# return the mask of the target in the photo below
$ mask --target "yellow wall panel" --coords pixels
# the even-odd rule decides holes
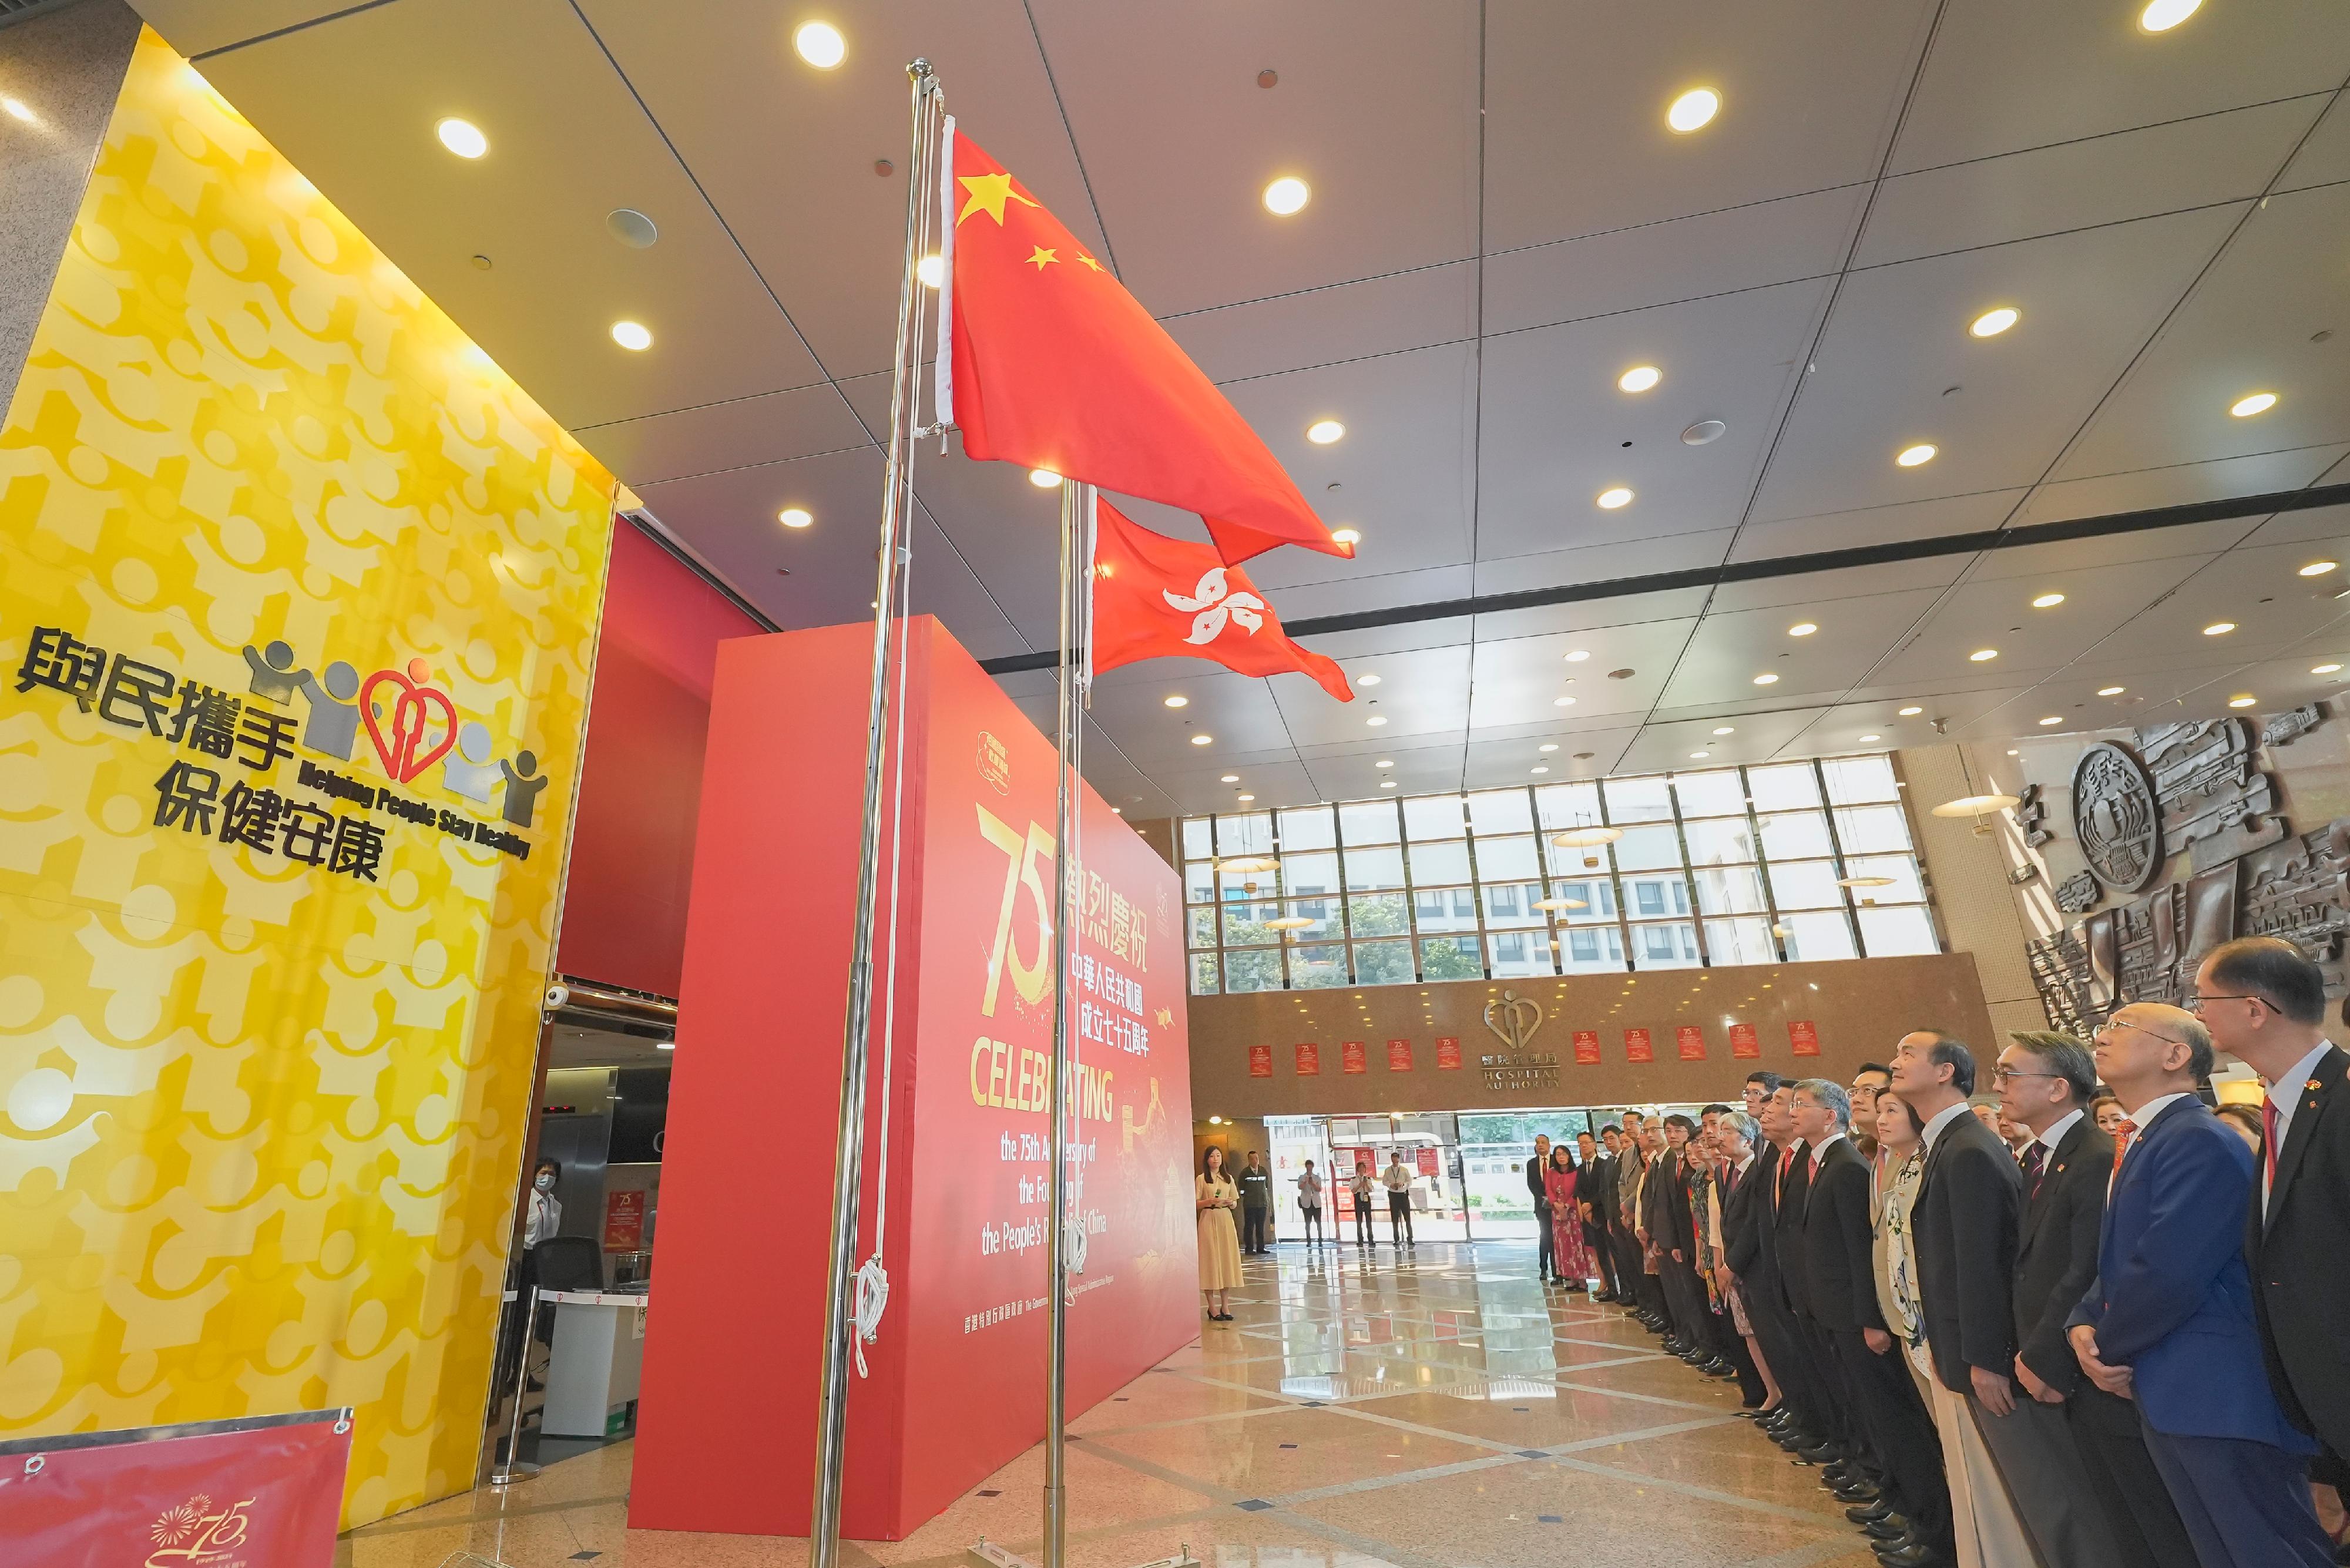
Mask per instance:
[[[482,1424],[606,567],[613,481],[151,32],[142,36],[0,440],[0,1433],[109,1428],[350,1404],[358,1410],[346,1521],[355,1524],[470,1485]],[[281,642],[307,683],[289,689],[266,655]]]

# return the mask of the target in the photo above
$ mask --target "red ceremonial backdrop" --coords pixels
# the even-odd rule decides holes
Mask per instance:
[[[855,625],[734,640],[719,650],[666,1143],[660,1308],[650,1315],[629,1523],[639,1528],[802,1535],[808,1530],[871,629]],[[855,1538],[899,1540],[1043,1436],[1045,1388],[1044,1073],[1050,1048],[1055,762],[1053,748],[935,620],[909,621],[908,773],[885,1257],[891,1293],[866,1380],[851,1379],[843,1526]],[[1071,1416],[1104,1398],[1194,1336],[1196,1278],[1180,888],[1175,872],[1088,790],[1083,795],[1072,1167],[1089,1239],[1068,1334]],[[861,1262],[869,1252],[879,1176],[880,1050],[870,1078]]]

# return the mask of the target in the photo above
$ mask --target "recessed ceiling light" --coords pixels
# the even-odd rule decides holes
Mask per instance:
[[[1546,774],[1551,770],[1545,765],[1535,765],[1529,770],[1532,774],[1540,775]]]
[[[1380,759],[1374,762],[1375,768],[1383,769],[1389,769],[1396,765],[1392,759]]]
[[[1253,794],[1242,793],[1236,796],[1237,801],[1243,804],[1252,802],[1256,798]]]
[[[1190,738],[1191,743],[1196,746],[1203,746],[1212,742],[1213,737],[1207,733],[1196,734]]]
[[[1123,807],[1111,807],[1113,815],[1123,815]]]
[[[1703,750],[1692,751],[1689,755],[1690,760],[1704,760],[1710,756],[1710,752]]]
[[[1048,469],[1038,468],[1031,471],[1028,477],[1031,483],[1039,488],[1055,488],[1062,483],[1062,475]]]
[[[1311,424],[1305,431],[1308,440],[1315,444],[1326,445],[1334,443],[1342,439],[1346,432],[1346,427],[1339,421],[1325,419]]]
[[[1674,132],[1685,134],[1701,128],[1717,116],[1721,100],[1718,92],[1709,88],[1696,88],[1684,92],[1673,100],[1668,110],[1668,124]]]
[[[1378,787],[1392,789],[1398,787],[1395,780],[1381,780]]]
[[[1716,736],[1724,736],[1734,732],[1734,726],[1723,725],[1715,728],[1711,732]]]
[[[652,336],[647,327],[632,320],[622,320],[614,323],[610,329],[610,337],[619,347],[631,351],[642,351],[650,346]]]
[[[1968,655],[1970,661],[1980,662],[1991,660],[1998,656],[1998,649],[1986,648],[1972,651]]]
[[[1580,662],[1587,660],[1591,656],[1588,650],[1583,649],[1573,649],[1566,652],[1564,656],[1565,660],[1568,662]]]
[[[806,528],[814,523],[812,514],[806,509],[798,507],[787,507],[778,513],[778,523],[786,527],[795,529]]]
[[[2209,625],[2202,628],[2202,634],[2208,637],[2225,635],[2236,629],[2236,623],[2226,621],[2220,621]]]
[[[2230,699],[2228,704],[2230,708],[2247,708],[2254,705],[2257,700],[2251,694],[2239,694]]]
[[[2141,12],[2138,26],[2147,32],[2158,33],[2171,29],[2189,18],[2199,8],[2202,0],[2150,0]]]
[[[1239,780],[1239,775],[1222,775],[1220,782],[1227,784],[1237,784]]]
[[[1881,735],[1875,733],[1865,733],[1858,737],[1859,742],[1876,742],[1881,741]]]
[[[1780,678],[1775,672],[1764,672],[1752,678],[1752,683],[1758,685],[1765,685],[1776,683]]]
[[[487,151],[487,142],[484,134],[470,121],[452,117],[443,119],[436,124],[436,135],[446,150],[458,156],[470,160],[481,158]]]
[[[1818,629],[1816,624],[1806,621],[1798,623],[1790,627],[1787,634],[1792,637],[1801,638],[1812,635]]]
[[[2048,592],[2035,597],[2030,601],[2033,607],[2043,608],[2053,607],[2065,601],[2066,596],[2060,592]]]
[[[820,69],[831,69],[843,62],[846,51],[845,39],[839,31],[829,24],[818,20],[802,24],[794,36],[794,45],[796,51],[806,63]]]
[[[1370,715],[1365,722],[1367,727],[1381,727],[1387,724],[1388,719],[1382,715]]]
[[[1310,200],[1310,189],[1303,180],[1293,177],[1280,177],[1270,182],[1263,192],[1263,202],[1269,211],[1278,215],[1291,215],[1302,210]]]
[[[1375,687],[1382,683],[1382,677],[1375,673],[1366,672],[1357,675],[1355,679],[1355,685],[1366,687]]]
[[[1559,744],[1553,742],[1540,744],[1537,749],[1539,753],[1554,753],[1560,749]]]
[[[2313,667],[2312,674],[2326,675],[2335,673],[2341,670],[2343,667],[2340,663],[2327,662]]]
[[[1898,711],[1898,715],[1904,717],[1917,716],[1922,713],[1922,707],[1916,705],[1902,707]]]
[[[1934,444],[1921,442],[1907,447],[1898,453],[1895,461],[1898,465],[1906,467],[1918,467],[1929,462],[1938,454],[1938,449]]]
[[[1352,545],[1361,543],[1362,535],[1359,530],[1350,527],[1342,527],[1333,531],[1331,536],[1334,541],[1342,545]]]
[[[2045,727],[2056,725],[2062,722],[2061,716],[2048,716],[2041,719],[2037,722],[2041,726]]]
[[[1618,387],[1627,392],[1638,393],[1651,389],[1661,381],[1661,370],[1653,365],[1643,365],[1627,369],[1619,377]]]
[[[917,275],[920,282],[931,288],[939,288],[943,282],[945,272],[943,258],[939,254],[922,256],[917,264]]]
[[[1991,337],[2004,332],[2015,324],[2021,314],[2012,307],[2001,306],[1987,311],[1974,320],[1970,327],[1970,335],[1979,337]]]
[[[2098,689],[2096,694],[2102,697],[2109,697],[2123,694],[2126,688],[2118,685]]]
[[[2297,575],[2305,577],[2319,576],[2336,569],[2338,564],[2329,560],[2318,560],[2308,564],[2298,569]]]
[[[1575,704],[1576,699],[1572,696],[1562,696],[1555,699],[1554,706],[1568,707]]]
[[[2230,405],[2230,412],[2235,417],[2247,418],[2261,414],[2275,405],[2278,400],[2276,394],[2263,391],[2246,396]]]
[[[1600,508],[1611,510],[1620,508],[1630,503],[1634,497],[1631,490],[1627,487],[1615,486],[1603,491],[1596,496],[1596,503]]]
[[[1170,709],[1180,709],[1188,705],[1189,700],[1187,696],[1180,695],[1170,695],[1163,699],[1163,705]]]

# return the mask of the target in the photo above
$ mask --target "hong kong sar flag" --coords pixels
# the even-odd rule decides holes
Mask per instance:
[[[1102,670],[1155,657],[1196,657],[1215,660],[1240,673],[1258,677],[1292,670],[1307,674],[1339,701],[1352,701],[1353,691],[1335,661],[1300,647],[1284,632],[1273,609],[1240,568],[1225,565],[1209,545],[1173,539],[1138,525],[1106,503],[1097,502],[1093,614],[1094,667]]]
[[[1126,288],[1019,182],[949,121],[951,159],[942,180],[945,229],[939,396],[941,420],[960,427],[968,456],[1014,462],[1199,514],[1228,566],[1286,543],[1347,557],[1352,546],[1335,541],[1262,439]]]

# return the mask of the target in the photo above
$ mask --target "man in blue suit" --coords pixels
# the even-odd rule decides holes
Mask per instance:
[[[2327,1568],[2334,1557],[2311,1505],[2305,1472],[2315,1445],[2290,1424],[2271,1390],[2253,1312],[2242,1240],[2254,1167],[2244,1140],[2221,1126],[2194,1094],[2214,1065],[2212,1037],[2190,1012],[2156,1002],[2121,1007],[2095,1033],[2095,1065],[2127,1115],[2116,1132],[2116,1166],[2100,1235],[2097,1275],[2069,1319],[2068,1335],[2085,1374],[2102,1389],[2136,1401],[2149,1450],[2205,1568]]]

